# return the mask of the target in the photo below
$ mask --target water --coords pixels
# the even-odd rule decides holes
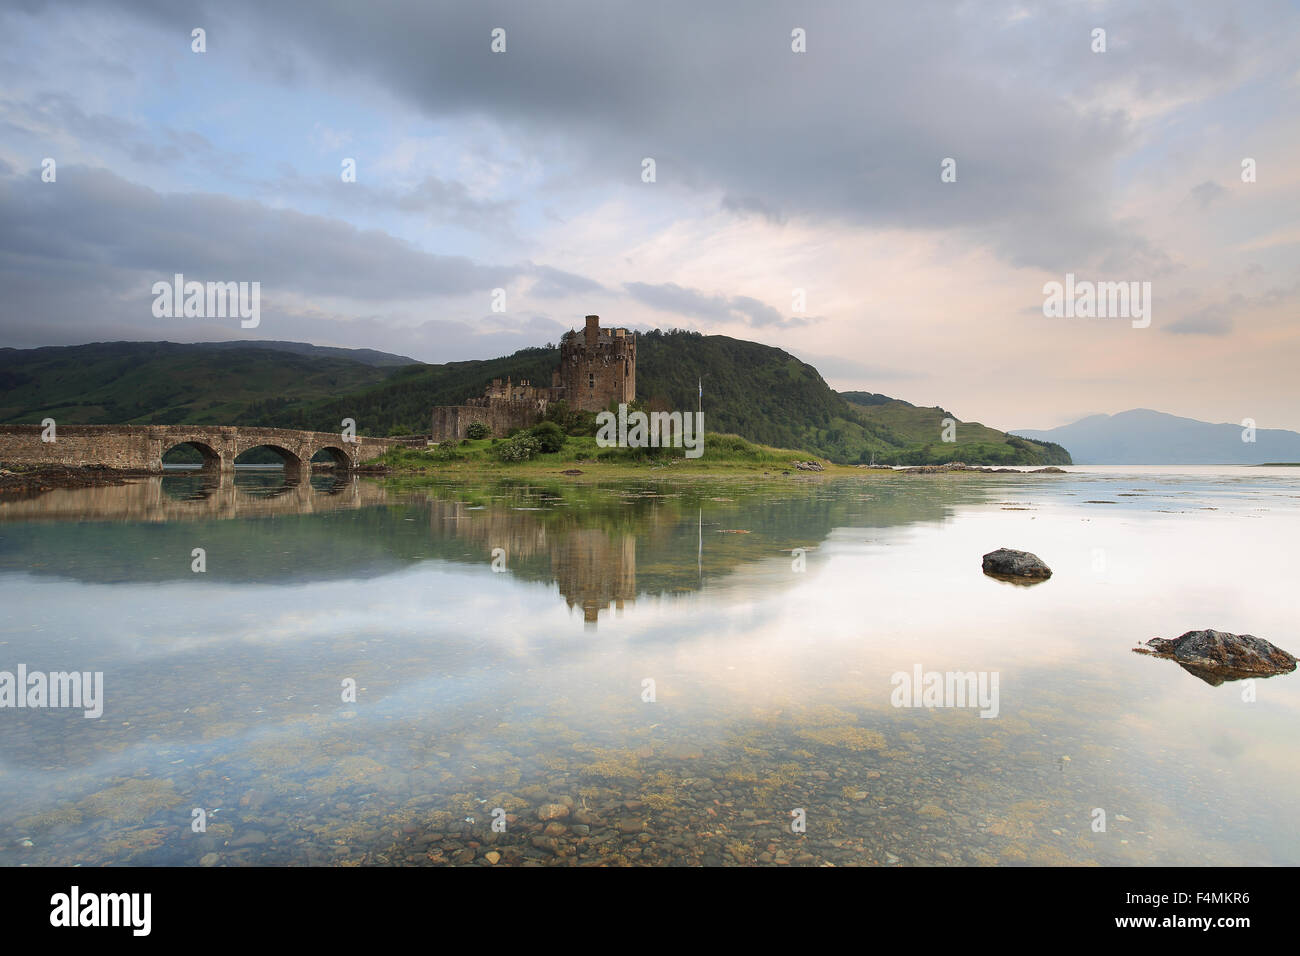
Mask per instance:
[[[1300,528],[1300,471],[1292,468],[1074,468],[1066,475],[871,476],[581,484],[569,479],[417,485],[319,478],[293,487],[263,469],[213,487],[197,472],[0,504],[0,669],[103,671],[106,704],[99,720],[70,709],[0,710],[0,864],[542,863],[1059,864],[1297,864],[1300,680],[1294,674],[1246,683],[1205,684],[1173,663],[1131,653],[1137,642],[1206,627],[1255,634],[1300,652],[1294,554]],[[997,674],[997,716],[969,707],[894,707],[892,675],[925,671]],[[1048,582],[1023,588],[983,576],[980,555],[1003,545],[1035,552],[1056,571]],[[548,833],[537,813],[548,803],[563,806]],[[504,812],[505,833],[492,831],[494,809]],[[191,570],[199,547],[207,570]]]

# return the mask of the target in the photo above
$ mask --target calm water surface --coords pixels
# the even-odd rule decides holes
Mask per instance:
[[[1300,791],[1300,676],[1210,686],[1172,663],[1131,653],[1138,641],[1209,627],[1262,636],[1297,654],[1300,468],[1111,468],[1074,466],[1067,475],[969,475],[582,484],[583,478],[413,486],[320,478],[288,487],[277,472],[245,472],[217,487],[193,473],[0,504],[0,670],[104,672],[104,716],[55,709],[0,710],[0,865],[519,863],[1035,864],[1300,864],[1295,795]],[[891,675],[925,671],[997,674],[998,710],[893,707]],[[983,576],[980,555],[1002,545],[1037,552],[1056,572],[1048,582],[1023,588]],[[547,828],[537,811],[550,803],[565,809]],[[791,832],[792,810],[803,810],[807,832]],[[206,572],[193,572],[193,548],[205,549]],[[492,831],[493,809],[505,812],[506,832]],[[356,703],[343,701],[346,679],[356,681]],[[195,808],[205,811],[206,832],[191,827]]]

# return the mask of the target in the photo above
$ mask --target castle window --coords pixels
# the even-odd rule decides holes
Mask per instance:
[[[594,389],[595,381],[594,377],[594,373],[589,373],[589,387]]]

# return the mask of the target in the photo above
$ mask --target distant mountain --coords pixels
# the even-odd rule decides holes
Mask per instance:
[[[951,461],[963,461],[969,464],[1020,464],[1063,465],[1072,463],[1070,452],[1058,444],[1012,436],[979,423],[964,422],[942,407],[924,407],[876,393],[854,391],[839,393],[856,408],[859,416],[877,428],[885,429],[885,435],[903,450],[877,460],[895,464],[940,464]],[[944,442],[945,418],[953,421],[952,442]]]
[[[1253,442],[1243,441],[1244,426],[1237,424],[1214,424],[1146,409],[1133,409],[1113,415],[1093,415],[1070,424],[1047,430],[1018,429],[1014,434],[1034,439],[1058,442],[1068,446],[1076,462],[1082,464],[1252,464],[1300,461],[1300,433],[1279,429],[1256,429]]]

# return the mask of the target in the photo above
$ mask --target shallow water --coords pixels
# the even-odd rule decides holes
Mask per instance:
[[[0,864],[574,863],[1027,864],[1300,864],[1294,817],[1300,772],[1300,677],[1208,685],[1170,662],[1131,653],[1137,642],[1206,627],[1259,635],[1297,653],[1295,555],[1300,528],[1300,469],[1072,467],[1066,475],[1007,474],[575,484],[570,480],[412,486],[321,478],[287,487],[276,472],[247,472],[215,488],[193,473],[0,504],[0,671],[103,671],[106,703],[98,720],[71,709],[0,709]],[[997,676],[996,717],[971,706],[894,707],[892,675],[917,669]],[[1034,551],[1056,571],[1050,581],[1024,588],[983,576],[980,555],[1001,546]],[[538,810],[552,803],[558,816],[546,832]],[[205,550],[206,571],[192,571],[193,548]],[[356,681],[356,703],[343,701],[345,679]]]

